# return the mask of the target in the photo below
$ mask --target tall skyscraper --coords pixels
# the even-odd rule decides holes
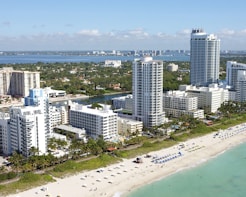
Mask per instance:
[[[48,96],[45,94],[43,89],[37,88],[33,88],[35,89],[29,89],[29,96],[28,96],[24,98],[25,104],[25,106],[41,106],[42,112],[44,114],[45,118],[45,128],[44,128],[46,132],[47,138],[50,136],[53,130],[52,126],[51,128],[52,115],[50,112],[50,108]]]
[[[39,88],[40,86],[40,74],[39,72],[19,71],[15,70],[14,71],[12,67],[4,67],[0,69],[0,95],[6,95],[19,96],[23,97],[28,96],[29,90],[29,89],[34,88]]]
[[[201,29],[193,29],[191,34],[190,47],[190,81],[192,85],[202,86],[206,86],[212,83],[216,83],[218,81],[219,77],[219,73],[220,53],[220,41],[215,35],[211,34],[207,34]]]
[[[41,154],[45,154],[47,151],[47,133],[45,129],[45,116],[43,112],[42,111],[42,107],[40,106],[12,107],[10,109],[10,131],[11,147],[12,151],[17,151],[27,157],[30,156],[30,151],[31,147],[34,147],[38,149]]]
[[[145,127],[150,127],[157,126],[164,123],[165,119],[165,114],[163,110],[163,62],[154,60],[150,57],[146,57],[139,60],[135,60],[133,63],[133,83],[132,87],[133,95],[133,118],[136,120],[142,121]]]
[[[234,61],[227,61],[226,76],[226,84],[230,86],[231,90],[235,91],[236,95],[235,96],[235,100],[241,102],[245,102],[246,100],[246,64],[242,63],[238,63]]]

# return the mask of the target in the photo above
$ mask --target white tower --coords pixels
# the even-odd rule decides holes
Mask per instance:
[[[133,84],[132,88],[133,94],[133,118],[136,120],[142,121],[145,127],[151,127],[159,125],[164,123],[165,118],[165,114],[163,110],[163,62],[154,60],[150,57],[146,57],[139,60],[135,60],[133,63]]]
[[[201,29],[193,29],[191,34],[190,47],[190,81],[192,85],[202,86],[206,86],[212,83],[216,83],[219,78],[219,73],[220,51],[220,41],[217,37],[212,34],[207,34]]]
[[[41,106],[33,106],[17,107],[13,107],[13,105],[10,109],[10,125],[11,145],[12,151],[17,151],[27,157],[30,156],[30,151],[31,147],[34,147],[38,149],[41,154],[45,154],[47,151],[47,138],[45,126],[45,114],[44,114]]]

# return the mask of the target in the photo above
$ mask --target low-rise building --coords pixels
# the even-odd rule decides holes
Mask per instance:
[[[127,119],[118,117],[118,132],[120,135],[127,136],[133,134],[140,134],[142,132],[143,126],[143,122],[130,119]]]
[[[65,131],[69,133],[71,133],[75,134],[75,138],[79,140],[84,140],[82,141],[87,142],[86,131],[84,128],[82,129],[70,126],[71,125],[60,125],[55,127],[57,128],[55,129],[59,129]]]
[[[178,70],[178,65],[173,63],[171,63],[167,65],[167,70],[173,72]]]
[[[66,91],[62,90],[54,90],[50,88],[52,87],[46,87],[45,89],[44,87],[44,92],[47,96],[48,98],[53,97],[62,97],[66,96]]]
[[[112,104],[114,109],[124,109],[130,111],[132,111],[133,105],[133,99],[132,95],[129,94],[129,95],[118,97],[112,98],[111,101],[112,99]]]
[[[117,140],[118,136],[117,118],[117,114],[110,110],[110,106],[106,105],[101,109],[93,109],[88,106],[73,103],[70,105],[69,114],[69,121],[71,126],[83,129],[85,129],[87,135],[95,139],[100,138],[98,137],[103,137],[104,140],[109,141],[113,141]]]
[[[121,66],[121,60],[105,60],[104,68],[105,67],[112,67],[117,68]]]

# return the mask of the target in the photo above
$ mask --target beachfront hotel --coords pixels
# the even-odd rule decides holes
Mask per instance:
[[[91,137],[95,139],[97,139],[102,136],[105,141],[113,141],[118,140],[118,133],[117,118],[117,114],[110,110],[110,106],[106,105],[102,106],[102,108],[95,109],[91,108],[88,106],[72,103],[70,104],[69,115],[69,122],[72,127],[80,128],[86,130],[86,134]]]
[[[163,110],[163,69],[163,61],[154,60],[150,57],[146,57],[141,59],[137,59],[133,61],[132,69],[132,73],[133,81],[132,79],[133,107],[133,119],[140,121],[142,121],[144,126],[149,128],[150,127],[161,125],[165,122],[165,113]]]
[[[13,68],[11,67],[5,67],[0,69],[0,95],[5,95],[18,96],[23,97],[28,96],[29,92],[29,89],[36,88],[40,88],[40,74],[39,72],[21,71],[13,70]]]
[[[164,94],[163,99],[163,110],[165,111],[166,115],[166,116],[179,117],[183,115],[187,115],[194,118],[198,118],[203,119],[204,117],[204,110],[200,109],[198,109],[198,97],[196,97],[188,96],[188,92],[187,94],[186,92],[177,90],[178,91],[169,91]]]
[[[184,91],[187,93],[188,97],[197,97],[198,99],[198,107],[199,109],[203,109],[205,113],[211,113],[209,112],[215,113],[221,105],[223,102],[228,101],[230,96],[228,95],[230,94],[228,89],[225,89],[220,87],[216,84],[211,84],[207,87],[198,87],[190,85],[181,85],[179,86],[179,90]]]
[[[218,79],[219,79],[220,49],[220,39],[218,39],[215,35],[206,33],[201,29],[193,29],[191,34],[190,45],[190,81],[191,85],[202,86],[208,86],[208,85],[213,83],[217,83]]]
[[[11,107],[10,110],[10,131],[11,149],[12,153],[14,151],[20,152],[23,155],[27,157],[30,156],[30,151],[31,147],[36,147],[39,151],[39,153],[44,154],[47,152],[47,147],[48,133],[45,121],[45,114],[44,114],[41,106],[27,106],[23,107]]]

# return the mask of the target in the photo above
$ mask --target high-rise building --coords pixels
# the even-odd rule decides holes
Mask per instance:
[[[246,64],[235,62],[237,61],[227,61],[226,68],[226,85],[230,86],[231,89],[234,90],[236,89],[236,84],[238,79],[238,75],[239,71],[246,71]]]
[[[2,155],[6,155],[6,156],[11,154],[11,150],[10,135],[10,117],[8,113],[0,112],[0,154]]]
[[[238,72],[238,76],[237,81],[235,86],[236,94],[236,101],[241,102],[245,102],[246,100],[246,70],[239,70]]]
[[[139,60],[133,60],[133,75],[132,73],[133,78],[132,82],[133,102],[133,118],[136,120],[142,121],[145,127],[151,127],[163,124],[165,121],[165,114],[163,110],[163,61],[154,60],[150,57],[146,57]]]
[[[211,34],[207,34],[201,29],[193,29],[191,34],[190,45],[190,81],[192,85],[201,86],[207,86],[212,83],[217,83],[219,78],[219,74],[220,52],[220,41],[215,35]]]
[[[29,90],[29,96],[25,97],[25,106],[40,106],[45,117],[45,129],[47,132],[47,137],[49,137],[53,130],[51,123],[52,119],[51,120],[52,115],[50,112],[50,108],[48,96],[45,94],[43,89],[38,88],[34,88]]]
[[[234,61],[229,61],[227,62],[226,73],[226,83],[230,88],[231,90],[235,92],[235,100],[241,102],[242,102],[246,101],[246,64],[240,63],[238,63]]]
[[[23,155],[27,157],[30,156],[30,149],[33,147],[37,148],[41,154],[45,154],[47,151],[47,133],[45,125],[45,116],[43,113],[43,111],[41,106],[26,106],[24,107],[11,107],[10,110],[10,131],[11,147],[12,151],[17,151],[21,153]]]
[[[29,92],[29,89],[34,88],[40,88],[40,74],[39,72],[19,71],[15,70],[14,71],[12,67],[5,67],[0,70],[0,95],[4,95],[19,96],[23,97],[28,96]]]

